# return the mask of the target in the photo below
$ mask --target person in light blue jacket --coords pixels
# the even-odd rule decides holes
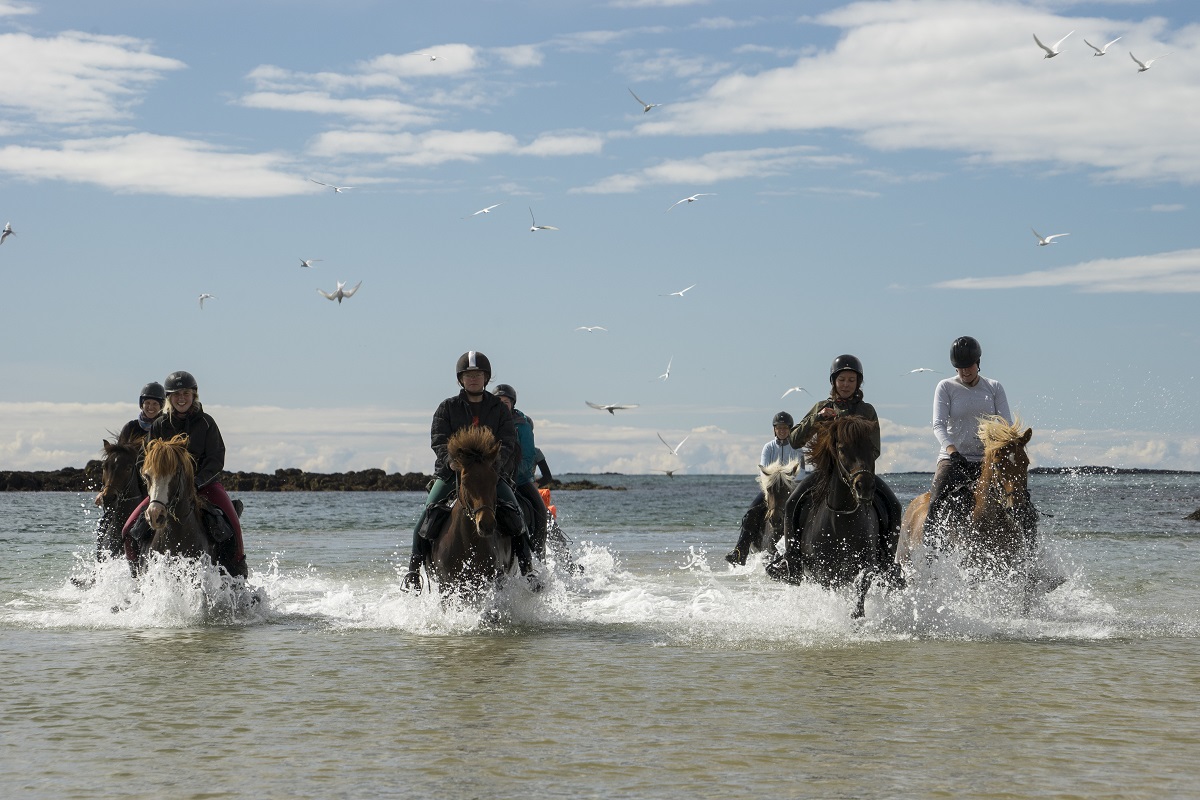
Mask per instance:
[[[804,457],[802,452],[794,448],[789,441],[789,435],[794,423],[794,418],[787,411],[781,411],[775,415],[772,421],[774,437],[764,445],[759,463],[760,467],[800,462],[800,470],[804,470]],[[741,523],[739,538],[736,545],[724,558],[733,565],[744,565],[752,545],[758,538],[762,530],[767,510],[764,493],[760,490],[744,515]]]

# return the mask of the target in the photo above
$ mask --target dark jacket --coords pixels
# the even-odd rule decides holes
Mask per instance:
[[[188,450],[196,460],[195,484],[199,489],[215,481],[224,467],[225,447],[220,431],[212,417],[204,413],[199,401],[195,401],[188,414],[180,416],[172,411],[162,414],[154,420],[145,440],[170,439],[181,433],[189,435]],[[143,458],[139,457],[138,464],[140,469]]]
[[[118,435],[118,441],[123,442],[128,442],[143,438],[147,435],[147,431],[142,428],[140,420],[136,418],[127,422]]]
[[[520,448],[512,414],[502,401],[487,391],[483,392],[481,401],[475,405],[468,401],[466,391],[462,390],[459,394],[443,401],[434,413],[431,429],[431,447],[435,454],[434,476],[446,481],[453,480],[455,473],[449,464],[448,443],[451,436],[461,428],[479,425],[489,428],[500,442],[501,448],[497,471],[501,477],[512,479],[520,454]]]
[[[876,426],[873,435],[873,444],[874,456],[877,460],[881,451],[881,444],[877,414],[872,405],[864,401],[861,388],[847,400],[843,402],[832,398],[818,401],[800,423],[793,427],[789,437],[790,444],[797,450],[803,449],[818,431],[818,426],[826,424],[828,420],[818,418],[818,413],[825,408],[833,408],[838,417],[845,415],[859,416],[875,422]]]

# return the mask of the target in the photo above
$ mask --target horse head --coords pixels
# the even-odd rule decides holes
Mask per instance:
[[[149,501],[146,511],[146,519],[156,532],[164,530],[170,518],[179,519],[193,510],[196,504],[195,473],[194,457],[187,450],[188,438],[187,434],[180,434],[169,440],[154,440],[146,444],[142,475],[148,487]]]
[[[1032,437],[1032,427],[1021,431],[1021,421],[1016,418],[1011,425],[1000,416],[985,416],[980,419],[977,433],[985,448],[981,474],[977,487],[976,516],[986,504],[979,502],[979,493],[991,493],[1006,511],[1011,512],[1028,502],[1028,473],[1030,461],[1025,447]]]
[[[498,477],[496,466],[500,451],[500,442],[496,440],[490,429],[483,427],[469,427],[457,431],[448,442],[449,463],[458,475],[458,502],[474,525],[476,534],[482,537],[489,537],[495,534],[497,528],[496,511],[496,489]]]
[[[810,458],[815,470],[824,475],[826,482],[836,476],[840,484],[846,488],[857,506],[873,502],[875,487],[874,465],[875,461],[873,432],[878,428],[875,421],[849,415],[836,418],[824,426],[812,442],[809,449]]]
[[[102,487],[100,492],[102,504],[105,508],[114,508],[124,501],[140,496],[140,486],[137,479],[136,462],[137,455],[141,448],[142,438],[133,440],[103,441],[104,458],[101,467]]]
[[[766,519],[770,527],[777,535],[782,534],[786,502],[792,490],[795,477],[800,469],[800,462],[794,461],[785,464],[773,464],[769,466],[760,466],[759,484],[764,496],[767,510]]]

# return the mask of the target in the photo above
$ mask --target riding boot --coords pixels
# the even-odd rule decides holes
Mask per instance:
[[[745,514],[741,522],[739,537],[733,549],[725,555],[725,561],[738,566],[744,566],[762,524],[762,513],[756,513],[757,508],[752,506]]]
[[[426,564],[432,553],[432,545],[430,541],[414,533],[411,555],[407,573],[402,582],[402,589],[419,591],[421,587],[421,581],[420,572],[422,565]]]
[[[534,565],[533,550],[529,537],[525,535],[513,536],[513,547],[518,563],[521,575],[528,581],[530,589],[534,592],[539,592],[543,588]]]

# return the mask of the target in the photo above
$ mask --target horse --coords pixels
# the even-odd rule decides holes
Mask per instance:
[[[815,480],[805,514],[787,526],[785,554],[768,566],[768,576],[789,583],[800,583],[809,578],[829,589],[857,583],[858,597],[853,617],[860,618],[864,615],[865,599],[875,575],[883,570],[885,561],[881,548],[879,515],[874,505],[875,489],[873,431],[878,423],[859,417],[842,415],[821,428],[809,446],[809,462],[814,468]]]
[[[97,527],[97,559],[124,557],[124,547],[121,534],[124,523],[144,497],[136,466],[137,457],[143,448],[144,435],[110,442],[103,439],[104,458],[101,465],[102,486],[99,495],[99,502],[104,510]]]
[[[785,464],[775,464],[760,467],[758,482],[763,493],[766,507],[765,524],[757,540],[751,544],[751,552],[770,550],[774,543],[783,536],[786,503],[794,486],[794,479],[800,468],[800,461],[792,461]]]
[[[1033,434],[1032,427],[1022,431],[1019,418],[1010,423],[1000,416],[989,415],[980,418],[977,433],[985,448],[980,477],[962,502],[948,502],[947,507],[950,511],[940,523],[937,539],[932,544],[963,552],[965,565],[994,573],[1010,573],[1014,570],[1024,571],[1035,555],[1037,546],[1036,513],[1029,498],[1028,485],[1029,458],[1025,449]],[[911,501],[905,511],[895,562],[903,564],[910,560],[912,552],[921,544],[930,502],[930,493],[926,492]],[[966,493],[969,487],[966,483],[959,487],[960,493]]]
[[[142,471],[142,476],[148,488],[149,502],[144,515],[153,532],[148,543],[142,550],[142,556],[149,552],[189,559],[213,558],[214,545],[207,532],[202,515],[201,500],[195,488],[195,462],[187,448],[188,436],[181,433],[168,440],[154,440],[146,443]]]
[[[516,560],[511,540],[499,530],[496,514],[498,473],[496,468],[501,444],[487,427],[466,427],[452,435],[448,443],[449,464],[457,474],[457,496],[445,529],[433,543],[429,566],[444,594],[458,593],[469,597],[478,595],[485,587],[510,571]]]

